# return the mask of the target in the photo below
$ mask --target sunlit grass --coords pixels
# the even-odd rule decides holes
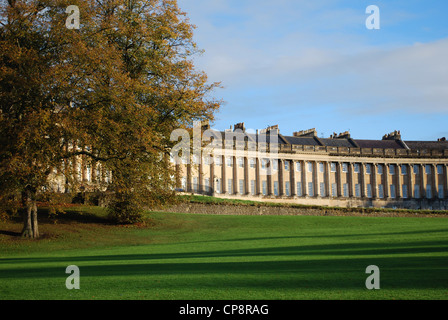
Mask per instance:
[[[84,207],[70,210],[56,222],[42,218],[41,228],[44,238],[36,241],[21,239],[14,233],[20,231],[20,221],[0,223],[0,299],[275,299],[448,299],[448,220],[444,218],[405,218],[306,216],[230,216],[160,213],[148,213],[144,224],[133,226],[115,226],[106,223],[104,209]],[[80,290],[69,290],[65,288],[66,266],[75,264],[81,269]],[[366,290],[366,267],[373,264],[380,268],[381,290]]]

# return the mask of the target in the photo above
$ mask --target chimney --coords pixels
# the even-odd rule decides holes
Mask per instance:
[[[311,128],[313,129],[304,130],[296,132],[293,132],[293,136],[296,137],[315,137],[317,136],[317,132],[315,128]]]
[[[401,140],[401,135],[400,131],[395,130],[395,131],[390,133],[383,136],[382,140]]]
[[[238,123],[234,125],[234,130],[235,132],[238,128],[239,129],[243,132],[245,132],[245,129],[244,122],[240,123]]]
[[[334,133],[332,137],[334,138],[332,139],[350,139],[351,136],[350,135],[349,131],[346,131],[338,134]]]

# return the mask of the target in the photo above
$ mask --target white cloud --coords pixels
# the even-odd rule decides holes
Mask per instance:
[[[356,117],[363,123],[373,116],[377,116],[376,121],[381,121],[380,114],[417,114],[413,121],[418,121],[421,114],[448,114],[448,65],[445,60],[448,55],[448,38],[430,42],[421,38],[419,43],[411,44],[388,32],[391,25],[399,25],[415,17],[415,13],[410,14],[401,9],[394,12],[390,7],[382,11],[382,29],[374,33],[365,29],[365,8],[360,7],[360,11],[333,5],[335,1],[255,1],[233,2],[229,0],[210,1],[182,0],[194,24],[198,25],[196,36],[199,46],[205,49],[205,55],[198,60],[198,67],[206,71],[211,81],[222,81],[225,89],[219,92],[229,102],[216,117],[226,122],[256,117],[262,121],[287,122],[300,115],[300,121],[313,121],[325,112],[328,121],[345,121],[341,114],[350,114],[350,121],[355,121]]]

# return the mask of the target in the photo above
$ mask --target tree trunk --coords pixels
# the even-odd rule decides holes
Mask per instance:
[[[24,193],[25,199],[24,199],[26,210],[24,213],[24,226],[22,232],[22,237],[30,238],[35,239],[39,237],[38,225],[37,216],[37,206],[35,198],[36,192],[32,190],[28,189]]]

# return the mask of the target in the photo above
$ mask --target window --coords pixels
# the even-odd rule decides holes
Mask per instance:
[[[302,171],[301,167],[301,163],[299,162],[297,162],[296,165],[296,171],[300,172],[301,171]]]
[[[425,172],[427,175],[431,174],[431,165],[425,165]]]
[[[188,189],[187,188],[187,177],[183,176],[185,177],[182,177],[181,182],[181,188],[184,190]]]
[[[193,164],[199,164],[199,158],[197,154],[193,154]]]
[[[368,198],[372,198],[372,186],[371,184],[367,184],[367,196]]]
[[[255,180],[251,180],[251,194],[254,195],[256,194],[256,182]]]
[[[324,171],[324,164],[321,162],[319,162],[319,172],[323,173]]]
[[[308,172],[313,172],[313,163],[311,162],[307,162]]]
[[[233,158],[231,157],[226,157],[226,163],[227,167],[232,167],[233,165]]]
[[[330,164],[330,168],[331,172],[336,172],[336,168],[337,166],[335,162],[333,162]]]
[[[402,175],[406,175],[407,173],[407,165],[401,165],[401,171]]]
[[[379,185],[378,186],[378,197],[380,198],[384,198],[384,189],[382,184],[381,184]]]
[[[285,171],[289,171],[290,164],[288,160],[285,160],[284,163],[284,167]]]
[[[222,161],[220,160],[222,160],[221,156],[215,156],[215,164],[218,166],[222,166]]]
[[[395,175],[395,165],[391,164],[389,166],[389,171],[390,175]]]
[[[256,159],[255,158],[251,158],[250,161],[250,168],[256,168]]]
[[[222,181],[219,177],[216,181],[216,191],[218,194],[221,193],[221,185]]]
[[[331,188],[332,195],[333,197],[337,197],[337,187],[336,183],[332,183]]]
[[[238,159],[238,164],[239,168],[243,168],[244,166],[244,158],[240,157]]]
[[[279,195],[279,186],[278,181],[274,181],[274,195],[277,196]]]
[[[357,198],[361,197],[361,185],[359,184],[355,184],[355,197],[359,197]]]
[[[402,187],[402,197],[404,198],[408,198],[408,186],[405,184],[403,184]]]
[[[415,164],[414,163],[413,168],[414,174],[419,174],[419,165]]]
[[[414,185],[414,198],[420,198],[420,186],[418,185]]]
[[[443,166],[441,165],[437,165],[437,174],[442,175],[443,173]]]
[[[443,185],[438,185],[438,197],[439,199],[443,199],[444,197],[444,190]]]
[[[377,170],[378,174],[381,174],[379,175],[383,174],[383,165],[379,164],[378,163]]]
[[[345,197],[349,197],[348,184],[349,183],[344,183],[343,186],[343,196]]]
[[[210,192],[210,180],[209,178],[205,178],[204,184],[205,186],[205,190],[206,192]]]
[[[346,163],[342,163],[342,172],[348,172],[348,164]]]
[[[267,182],[268,181],[264,180],[262,182],[262,193],[265,197],[267,194]]]
[[[366,174],[371,174],[371,164],[366,164],[365,168],[366,170]]]
[[[285,192],[286,196],[288,196],[289,198],[290,194],[290,183],[291,182],[287,181],[285,183]]]
[[[242,196],[244,193],[244,181],[245,180],[241,179],[239,181],[239,192]]]
[[[308,185],[308,195],[312,197],[314,196],[314,191],[313,182],[309,182]]]
[[[432,193],[431,186],[432,185],[428,184],[426,186],[426,197],[427,199],[431,199],[432,197]]]
[[[262,169],[266,169],[267,168],[267,164],[268,160],[266,159],[262,159]]]
[[[322,182],[320,184],[320,195],[321,197],[325,197],[326,195],[325,188],[325,184],[326,183]]]
[[[396,196],[395,185],[391,184],[390,187],[390,196],[391,198],[395,198]]]
[[[89,165],[87,165],[86,172],[86,179],[89,183],[91,180],[91,171],[92,173],[91,166]]]
[[[359,173],[360,169],[360,165],[357,163],[355,163],[354,166],[354,173]]]
[[[193,180],[193,188],[194,192],[197,192],[199,188],[198,182],[198,178],[196,177],[194,177]]]
[[[297,190],[296,191],[298,196],[302,196],[303,195],[302,190],[302,184],[301,182],[297,182],[297,188],[296,186]]]
[[[274,171],[277,171],[278,169],[278,159],[272,159],[269,161],[271,161],[273,168]]]
[[[204,156],[203,161],[204,165],[210,165],[210,157],[208,156]]]
[[[227,189],[228,194],[233,194],[233,179],[228,179],[228,191]]]

